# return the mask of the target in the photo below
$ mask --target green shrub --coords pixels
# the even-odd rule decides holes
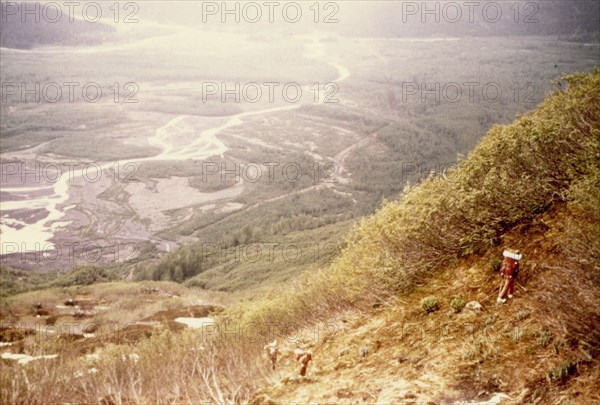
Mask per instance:
[[[462,296],[457,296],[456,298],[455,296],[451,302],[451,306],[454,310],[457,313],[461,312],[463,308],[464,308],[466,304],[465,301]]]
[[[500,260],[501,259],[495,258],[491,260],[491,266],[494,272],[499,272],[500,270],[502,261]]]
[[[428,296],[421,300],[421,306],[426,313],[432,313],[438,310],[439,310],[439,304],[438,299],[434,296]]]
[[[71,271],[57,278],[52,284],[52,286],[65,287],[79,285],[91,285],[96,283],[112,281],[117,279],[117,275],[106,268],[98,265],[85,265],[76,267]]]

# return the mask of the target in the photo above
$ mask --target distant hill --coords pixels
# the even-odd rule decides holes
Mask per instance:
[[[528,1],[485,1],[478,2],[424,2],[377,2],[371,13],[360,17],[362,22],[351,30],[361,30],[362,35],[407,37],[454,36],[556,36],[578,40],[597,38],[600,33],[600,2],[593,0],[564,1],[548,0],[534,2]]]
[[[334,2],[321,2],[318,14],[312,2],[300,2],[301,18],[292,24],[283,18],[283,6],[275,8],[272,24],[268,18],[269,13],[266,6],[258,7],[262,17],[257,23],[249,21],[255,7],[247,7],[251,10],[246,13],[241,5],[237,13],[224,14],[225,8],[217,3],[211,13],[203,13],[202,2],[178,2],[176,7],[167,8],[159,2],[146,3],[141,11],[143,17],[166,24],[189,25],[202,29],[227,30],[250,32],[277,28],[289,33],[307,33],[316,31],[329,31],[350,36],[398,37],[481,36],[557,36],[564,39],[581,40],[597,39],[600,32],[600,3],[596,0],[551,0],[535,1],[523,0],[499,1],[487,0],[471,2],[465,1],[363,1],[342,0]]]
[[[27,49],[45,45],[67,45],[71,46],[99,44],[106,40],[110,34],[114,32],[114,28],[100,22],[93,23],[80,20],[70,21],[65,9],[61,18],[55,22],[49,21],[54,15],[48,18],[41,17],[36,21],[36,15],[26,15],[23,23],[21,13],[17,12],[13,14],[6,12],[6,2],[2,2],[2,17],[0,21],[0,46],[8,48]]]

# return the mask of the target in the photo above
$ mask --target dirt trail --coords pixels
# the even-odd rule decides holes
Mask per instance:
[[[339,327],[335,333],[309,342],[314,357],[307,378],[299,378],[296,362],[289,356],[295,347],[291,342],[282,348],[283,356],[279,367],[270,380],[270,384],[256,392],[252,403],[275,401],[281,403],[337,403],[352,404],[375,403],[430,403],[503,405],[521,403],[526,396],[531,394],[529,381],[537,382],[536,375],[544,376],[553,363],[549,358],[557,356],[550,347],[541,347],[536,342],[536,334],[545,328],[541,319],[531,318],[538,303],[525,275],[522,280],[529,290],[520,289],[508,305],[496,306],[497,276],[488,269],[495,252],[489,252],[483,257],[464,259],[455,265],[437,273],[413,291],[386,303],[378,309],[361,312],[356,310],[338,315],[330,321]],[[526,239],[518,229],[504,236],[506,245],[518,245],[531,252],[546,238],[545,234],[531,235]],[[455,312],[451,305],[452,298],[461,295],[466,302],[477,301],[482,308]],[[440,300],[440,310],[427,315],[421,306],[421,300],[432,294]],[[524,275],[531,271],[531,263],[525,263]],[[515,338],[516,331],[521,331],[525,337]],[[532,254],[529,260],[540,260]]]
[[[500,388],[492,386],[467,395],[456,379],[461,373],[459,365],[465,364],[463,348],[470,343],[465,339],[445,339],[438,337],[438,343],[424,348],[422,342],[423,326],[412,325],[407,329],[401,319],[401,315],[395,310],[383,310],[368,318],[358,313],[348,313],[334,320],[339,330],[325,339],[321,335],[319,342],[310,342],[313,358],[307,377],[298,377],[298,367],[293,356],[294,344],[288,344],[281,348],[282,354],[278,369],[271,378],[271,384],[256,393],[250,404],[267,403],[271,400],[281,403],[316,403],[371,404],[413,403],[434,404],[443,403],[497,405],[517,402],[518,393],[507,395]],[[467,322],[473,315],[464,313],[461,317]],[[411,298],[410,305],[418,305],[418,300]]]
[[[282,347],[283,354],[280,368],[273,377],[276,383],[258,392],[255,398],[256,403],[270,399],[283,403],[303,403],[326,402],[350,404],[379,403],[385,404],[412,401],[419,403],[437,402],[441,393],[449,393],[453,392],[445,378],[434,368],[419,366],[420,359],[399,360],[404,356],[397,353],[392,345],[380,338],[386,323],[386,315],[380,314],[368,320],[358,314],[347,314],[335,323],[341,327],[337,333],[311,346],[313,353],[313,361],[309,368],[308,377],[299,379],[292,353],[294,346]],[[409,369],[416,367],[418,371]],[[367,353],[364,357],[361,352]]]

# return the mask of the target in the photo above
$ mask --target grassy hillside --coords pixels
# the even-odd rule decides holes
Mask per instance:
[[[315,367],[315,386],[309,388],[274,385],[263,392],[278,400],[336,400],[361,397],[359,393],[378,391],[405,367],[414,378],[425,370],[444,377],[442,383],[411,397],[362,396],[363,401],[383,402],[411,398],[426,400],[470,398],[500,390],[521,394],[519,401],[532,400],[562,404],[561,390],[576,403],[592,403],[599,393],[586,384],[598,375],[600,303],[600,158],[600,70],[591,76],[577,75],[566,77],[561,87],[536,110],[517,119],[512,125],[495,127],[447,179],[433,178],[406,193],[400,201],[387,203],[375,215],[364,220],[349,237],[347,248],[328,271],[310,278],[310,284],[299,287],[296,293],[261,303],[260,311],[239,310],[248,321],[287,320],[298,324],[314,322],[315,317],[338,313],[344,298],[350,307],[386,307],[367,322],[364,316],[334,336],[335,344],[316,344],[315,357],[324,356]],[[507,247],[520,248],[526,255],[520,296],[510,308],[494,308],[497,280],[491,265]],[[453,315],[452,303],[458,301],[479,300],[484,312],[467,318]],[[384,349],[373,359],[362,364],[357,352],[361,343]],[[442,310],[430,317],[422,310],[421,299],[435,295]],[[328,389],[337,378],[352,386],[350,397]],[[337,350],[350,349],[351,360],[341,359]],[[406,340],[406,327],[419,331]],[[349,377],[338,370],[351,369]],[[410,388],[400,386],[400,391],[407,392]],[[393,388],[383,393],[393,395]]]
[[[437,404],[443,401],[476,400],[486,404],[495,404],[494,398],[502,399],[501,404],[541,403],[546,404],[592,404],[600,400],[600,394],[595,383],[600,376],[598,361],[600,336],[595,327],[600,322],[597,265],[582,266],[579,260],[568,259],[568,254],[559,247],[573,236],[574,227],[564,235],[566,224],[573,220],[565,206],[557,206],[529,223],[517,226],[505,234],[501,246],[490,249],[482,256],[474,255],[437,270],[436,274],[415,285],[408,292],[361,311],[349,309],[332,318],[333,332],[314,341],[308,340],[314,360],[309,378],[297,380],[298,367],[291,354],[298,345],[294,341],[284,340],[282,366],[254,395],[251,403],[329,402],[338,403],[402,403],[406,401]],[[495,305],[500,280],[492,265],[501,255],[502,247],[517,246],[530,254],[523,264],[515,298],[502,306]],[[424,303],[435,300],[438,304],[430,314],[424,308]],[[466,303],[476,301],[482,309],[470,310]],[[589,217],[581,223],[592,226]],[[360,356],[365,347],[368,355]]]
[[[538,109],[521,117],[509,126],[495,126],[469,156],[445,178],[433,176],[414,189],[407,189],[401,200],[386,203],[372,216],[364,219],[349,235],[346,248],[328,270],[320,275],[306,276],[311,286],[302,288],[302,296],[311,288],[326,296],[331,293],[323,285],[339,288],[331,299],[337,303],[341,297],[356,298],[352,293],[368,291],[392,294],[410,289],[420,280],[436,269],[454,265],[459,258],[475,254],[482,254],[503,244],[501,236],[515,226],[529,223],[537,216],[558,204],[566,204],[571,210],[589,210],[584,219],[592,215],[600,176],[598,164],[600,149],[598,121],[600,106],[600,70],[591,76],[575,75],[566,77],[563,84],[569,90],[556,92],[541,104]],[[586,256],[598,253],[591,247]],[[338,278],[347,282],[324,281]],[[316,307],[304,309],[311,313]],[[274,303],[273,307],[280,308],[280,303]]]
[[[499,392],[518,403],[594,403],[600,399],[595,383],[599,377],[600,334],[596,328],[600,321],[600,82],[600,69],[593,75],[569,75],[538,108],[506,126],[494,126],[478,146],[448,177],[431,177],[416,188],[408,188],[399,201],[386,202],[379,211],[356,226],[346,239],[346,245],[331,265],[321,270],[304,272],[300,278],[258,299],[243,299],[216,316],[217,330],[180,332],[164,328],[144,339],[127,342],[115,340],[97,349],[97,361],[65,350],[59,359],[33,362],[25,367],[6,361],[0,375],[1,402],[197,402],[204,401],[268,403],[310,402],[330,400],[346,403],[394,403],[406,401],[486,400]],[[493,266],[504,248],[520,248],[524,254],[517,297],[502,307],[494,304],[499,281]],[[282,344],[282,356],[278,372],[269,371],[261,354],[263,345],[276,336]],[[299,379],[291,350],[299,346],[311,347],[315,356],[307,377]],[[30,343],[23,349],[35,354],[51,353],[57,346]],[[477,300],[482,310],[467,310],[461,303]],[[13,310],[27,299],[18,295],[12,298]],[[425,299],[438,305],[422,306]],[[133,309],[131,301],[120,309]],[[183,307],[191,302],[174,302]]]

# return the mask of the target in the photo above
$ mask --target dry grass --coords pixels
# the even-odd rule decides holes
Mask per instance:
[[[370,403],[400,402],[408,399],[420,402],[432,401],[489,400],[493,393],[502,392],[509,395],[514,403],[559,404],[593,404],[600,398],[597,384],[591,382],[600,370],[598,359],[600,344],[597,333],[600,298],[598,284],[586,284],[584,273],[591,269],[579,262],[569,262],[565,256],[569,252],[568,232],[559,237],[555,234],[568,222],[566,206],[561,205],[526,225],[517,227],[504,236],[504,244],[481,256],[472,256],[423,281],[421,286],[378,311],[355,312],[356,321],[313,349],[315,362],[310,381],[294,384],[282,378],[257,392],[255,400],[271,399],[279,403],[321,401],[361,403],[366,392],[374,395]],[[518,246],[526,253],[515,298],[504,305],[497,306],[495,301],[500,280],[491,267],[492,258],[501,256],[503,247]],[[462,296],[466,302],[476,300],[483,306],[483,311],[454,310],[452,303],[456,296]],[[440,309],[429,314],[422,309],[422,300],[433,295],[437,296]],[[359,357],[359,348],[365,344],[376,347],[365,360]],[[560,262],[572,271],[560,272],[553,269]],[[290,376],[296,371],[289,366],[282,374]],[[339,386],[342,381],[346,388],[340,392],[330,388]],[[549,306],[548,299],[559,304]],[[553,249],[560,244],[565,249]]]

